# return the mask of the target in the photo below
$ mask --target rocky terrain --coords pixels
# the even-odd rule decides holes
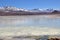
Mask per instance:
[[[60,35],[45,35],[33,36],[35,35],[31,36],[25,36],[27,35],[23,36],[25,35],[21,36],[10,36],[0,37],[0,40],[60,40]]]

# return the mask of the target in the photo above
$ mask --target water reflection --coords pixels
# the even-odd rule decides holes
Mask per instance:
[[[47,27],[60,27],[60,18],[50,18],[43,16],[16,16],[18,17],[14,16],[16,17],[12,16],[13,17],[10,16],[8,17],[0,17],[0,26],[4,27],[4,26],[8,27],[6,26],[15,26],[19,27],[20,26],[37,26],[42,27],[40,26]]]
[[[56,17],[54,18],[50,18],[51,16],[48,17],[44,16],[39,15],[41,16],[36,15],[38,16],[0,16],[0,34],[3,35],[38,35],[43,34],[41,35],[46,34],[60,34],[60,18]]]

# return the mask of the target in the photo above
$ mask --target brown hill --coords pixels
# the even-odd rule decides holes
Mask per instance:
[[[60,14],[60,11],[53,10],[55,11],[51,12],[31,12],[19,11],[20,12],[16,11],[9,11],[11,12],[0,11],[0,16],[15,16],[26,15],[53,15]]]

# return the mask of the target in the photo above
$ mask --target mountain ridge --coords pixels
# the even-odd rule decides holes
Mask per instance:
[[[39,9],[34,9],[28,10],[23,8],[19,8],[8,6],[4,6],[6,7],[0,7],[0,16],[2,16],[7,15],[5,16],[10,15],[46,15],[50,14],[48,15],[53,14],[60,14],[60,10],[50,9],[43,9],[37,8]]]

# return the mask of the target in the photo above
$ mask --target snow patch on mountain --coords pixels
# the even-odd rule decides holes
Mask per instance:
[[[6,12],[13,11],[21,11],[32,12],[53,12],[55,10],[53,9],[41,9],[39,8],[28,10],[29,9],[19,8],[8,6],[4,6],[6,7],[0,7],[0,12],[2,10]]]

